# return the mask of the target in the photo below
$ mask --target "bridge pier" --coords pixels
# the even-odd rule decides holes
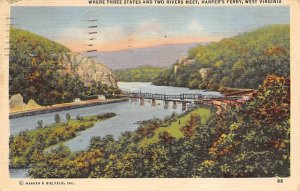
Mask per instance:
[[[152,106],[156,106],[156,99],[154,98],[152,98]]]
[[[182,111],[185,111],[187,108],[187,102],[182,102]]]
[[[141,97],[140,100],[140,105],[144,105],[145,100],[144,97]]]
[[[168,109],[169,105],[169,101],[167,100],[165,100],[164,103],[164,109]]]
[[[177,102],[175,101],[173,101],[173,109],[176,109],[177,107]]]
[[[187,103],[187,109],[190,110],[191,108],[191,103]]]

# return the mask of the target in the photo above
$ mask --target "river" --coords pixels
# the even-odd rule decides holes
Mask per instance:
[[[176,108],[170,103],[168,107],[165,107],[163,101],[157,101],[155,106],[152,106],[151,100],[146,100],[142,106],[138,100],[134,101],[130,100],[126,102],[116,103],[69,110],[32,116],[10,119],[10,133],[14,135],[26,129],[30,130],[36,128],[38,120],[43,120],[43,125],[54,123],[54,115],[58,112],[63,121],[68,112],[74,119],[77,114],[84,116],[104,113],[109,112],[113,112],[117,114],[117,116],[100,122],[95,124],[93,127],[78,133],[76,137],[64,143],[64,145],[69,147],[73,151],[85,150],[89,144],[90,140],[93,136],[104,136],[110,134],[117,138],[121,135],[122,132],[135,130],[138,126],[137,122],[150,119],[155,117],[161,119],[172,114],[174,112],[181,114],[184,110],[179,103]],[[187,88],[163,86],[155,86],[150,83],[140,82],[119,82],[118,85],[122,91],[138,92],[141,91],[141,92],[178,95],[181,94],[189,94],[218,95],[222,95],[218,92],[208,92],[201,90],[191,90]],[[26,170],[22,169],[15,169],[10,171],[12,178],[17,178],[26,177]]]

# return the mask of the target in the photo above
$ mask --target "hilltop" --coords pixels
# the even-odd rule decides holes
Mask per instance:
[[[12,27],[10,30],[10,46],[9,69],[9,95],[11,96],[19,93],[23,96],[25,103],[32,99],[41,105],[46,105],[72,101],[75,98],[87,99],[98,94],[107,94],[108,97],[111,93],[119,91],[117,87],[116,78],[111,69],[84,56],[77,53],[72,53],[69,49],[62,45],[50,40],[30,32]]]
[[[234,37],[221,40],[220,42],[216,42],[205,45],[200,45],[190,49],[186,58],[180,59],[170,68],[162,72],[154,82],[155,85],[160,85],[179,86],[193,88],[219,90],[223,87],[246,88],[256,88],[261,84],[268,74],[273,74],[281,76],[289,76],[290,70],[290,50],[289,46],[290,42],[289,29],[289,25],[274,25],[261,28],[251,32],[244,33]]]
[[[114,70],[126,69],[131,68],[135,68],[143,66],[164,67],[168,67],[172,65],[179,57],[186,55],[189,49],[198,45],[199,43],[187,43],[182,44],[170,44],[141,48],[137,48],[118,51],[104,52],[99,52],[93,53],[98,56],[96,59],[100,61],[105,63],[106,65]]]
[[[130,82],[150,82],[157,78],[159,75],[159,74],[165,69],[160,67],[144,66],[140,66],[140,67],[129,69],[115,70],[114,72],[116,75],[119,81]]]

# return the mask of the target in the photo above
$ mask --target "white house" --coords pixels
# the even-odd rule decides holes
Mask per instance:
[[[81,99],[79,98],[75,98],[73,102],[81,102]]]
[[[252,98],[252,95],[250,94],[246,94],[248,95],[243,95],[243,98],[241,99],[248,101]]]
[[[99,95],[98,94],[98,99],[101,100],[105,100],[105,98],[106,100],[105,95],[101,95],[103,94]]]

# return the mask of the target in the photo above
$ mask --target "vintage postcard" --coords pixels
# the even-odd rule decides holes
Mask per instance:
[[[1,43],[0,94],[1,112],[1,171],[0,190],[155,190],[300,190],[299,121],[297,117],[299,113],[299,65],[300,39],[299,26],[300,2],[280,0],[81,0],[77,1],[61,0],[0,0]]]

